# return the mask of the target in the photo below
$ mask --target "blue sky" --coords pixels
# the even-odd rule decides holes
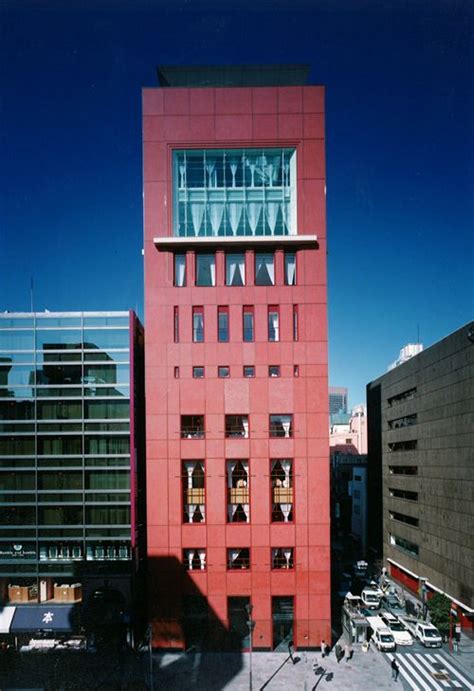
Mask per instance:
[[[34,305],[37,310],[135,309],[143,315],[140,87],[157,85],[156,64],[310,63],[312,82],[326,85],[330,371],[331,384],[349,387],[350,405],[365,400],[365,384],[382,373],[404,344],[420,339],[427,347],[473,318],[473,242],[474,94],[473,3],[456,0],[250,0],[240,1],[68,0],[2,0],[0,7],[0,310],[21,311],[30,308],[30,277],[34,276]]]

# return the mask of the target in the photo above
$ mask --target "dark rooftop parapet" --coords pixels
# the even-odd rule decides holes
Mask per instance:
[[[305,64],[288,65],[284,64],[276,65],[238,65],[216,66],[158,66],[157,71],[160,87],[256,87],[279,86],[302,86],[308,83],[309,71],[309,65]]]

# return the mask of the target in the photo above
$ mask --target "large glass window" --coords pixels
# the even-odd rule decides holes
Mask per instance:
[[[215,286],[215,254],[196,254],[196,286]]]
[[[201,523],[205,521],[205,483],[204,462],[199,459],[194,461],[184,461],[182,471],[183,509],[183,522],[188,523]]]
[[[255,255],[255,285],[265,286],[274,285],[275,283],[274,258],[274,253],[257,253]]]
[[[288,438],[293,436],[293,415],[288,414],[286,415],[280,415],[274,414],[270,416],[270,437],[283,437]]]
[[[296,233],[296,149],[269,148],[265,149],[190,150],[175,151],[173,155],[173,231],[175,235],[189,236],[287,235]]]
[[[233,253],[231,254],[226,254],[226,285],[233,286],[241,286],[245,285],[245,253]]]

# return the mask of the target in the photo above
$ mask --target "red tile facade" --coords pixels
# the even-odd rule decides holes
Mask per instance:
[[[164,88],[143,90],[144,213],[145,241],[147,487],[149,582],[149,607],[155,647],[186,647],[183,602],[187,595],[205,596],[219,633],[214,636],[215,646],[223,643],[222,631],[229,629],[229,597],[249,597],[253,606],[253,648],[270,649],[276,645],[271,599],[280,596],[294,597],[293,640],[298,647],[318,647],[322,638],[330,639],[330,566],[325,195],[324,124],[324,95],[322,86],[277,88]],[[284,285],[284,248],[276,236],[264,249],[275,252],[275,286],[254,286],[254,244],[250,241],[238,251],[245,251],[246,286],[225,286],[226,237],[208,251],[216,253],[216,287],[195,286],[195,252],[199,247],[199,238],[178,250],[186,253],[186,287],[174,287],[174,250],[155,243],[154,238],[172,237],[172,149],[274,147],[295,147],[297,159],[297,235],[317,235],[317,243],[296,246],[297,285]],[[248,461],[248,491],[249,522],[228,523],[227,463],[241,459]],[[272,522],[272,462],[276,459],[292,459],[293,510],[289,521]],[[198,523],[183,523],[183,490],[189,461],[200,460],[204,465],[205,521]],[[270,414],[292,414],[293,437],[270,437]],[[205,416],[203,438],[181,438],[181,416]],[[248,416],[248,438],[225,436],[225,415]],[[293,568],[272,569],[272,548],[292,549]],[[229,569],[228,550],[250,549],[249,569]],[[278,306],[280,338],[276,343],[268,339],[268,306]],[[254,341],[243,342],[243,306],[252,306],[254,314]],[[205,550],[205,569],[186,570],[185,550]],[[204,319],[204,342],[193,342],[193,308],[202,307]],[[218,306],[228,308],[229,342],[218,342]],[[230,377],[218,378],[218,366],[230,367]],[[269,365],[279,366],[281,376],[269,377]],[[193,378],[193,367],[204,367],[204,378]],[[254,366],[254,377],[244,377],[243,366]],[[298,333],[295,341],[293,317],[297,311]],[[178,343],[175,332],[175,318],[179,320]]]

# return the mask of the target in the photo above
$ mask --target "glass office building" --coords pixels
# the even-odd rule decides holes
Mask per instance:
[[[0,595],[2,604],[10,607],[79,605],[105,587],[113,590],[125,609],[131,605],[133,598],[133,574],[138,572],[142,520],[139,498],[142,486],[143,449],[142,442],[143,330],[134,312],[25,313],[2,313],[0,317]]]

